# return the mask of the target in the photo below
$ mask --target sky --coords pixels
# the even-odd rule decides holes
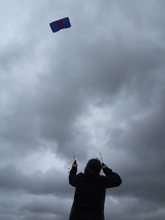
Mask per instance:
[[[165,0],[80,0],[13,0],[0,0],[0,27],[1,31],[0,42],[0,220],[64,220],[68,219],[74,196],[74,188],[68,184],[68,173],[73,161],[73,151],[78,164],[78,172],[83,172],[87,161],[92,158],[100,158],[101,152],[104,163],[115,172],[121,176],[123,182],[119,187],[107,189],[105,205],[105,218],[116,220],[165,220],[165,190],[165,150],[165,60]],[[64,17],[70,17],[71,27],[52,34],[49,23]]]

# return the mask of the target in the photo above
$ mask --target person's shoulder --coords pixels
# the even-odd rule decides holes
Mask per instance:
[[[84,176],[84,173],[81,172],[77,174],[77,176],[81,176],[79,177]]]
[[[105,175],[99,175],[99,178],[105,178]]]
[[[97,177],[101,180],[105,180],[106,178],[106,176],[104,175],[100,175]]]
[[[84,179],[84,174],[81,172],[76,175],[77,179],[80,179],[78,180],[83,179]]]

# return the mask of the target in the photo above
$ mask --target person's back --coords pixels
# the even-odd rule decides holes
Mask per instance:
[[[85,169],[85,173],[80,173],[76,176],[77,169],[77,165],[73,163],[72,168],[70,172],[69,178],[69,182],[72,186],[76,187],[74,198],[74,200],[71,211],[69,220],[104,220],[104,205],[106,188],[108,188],[115,187],[120,185],[122,181],[119,175],[115,173],[105,165],[106,166],[102,166],[103,172],[104,172],[106,176],[104,176],[100,175],[101,165],[100,161],[97,159],[93,159],[88,162],[88,163]]]

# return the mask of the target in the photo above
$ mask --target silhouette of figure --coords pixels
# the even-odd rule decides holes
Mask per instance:
[[[75,191],[73,204],[71,210],[69,220],[104,220],[104,207],[106,192],[106,188],[110,188],[119,186],[122,182],[122,181],[119,175],[111,170],[112,169],[108,168],[106,164],[101,163],[99,159],[90,159],[87,164],[84,170],[84,173],[80,173],[76,175],[77,171],[77,168],[78,164],[74,162],[71,169],[69,176],[69,184],[75,187]],[[101,169],[102,169],[105,175],[100,175],[100,173]]]

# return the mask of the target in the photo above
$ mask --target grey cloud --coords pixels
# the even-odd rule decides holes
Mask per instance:
[[[44,173],[41,171],[36,171],[32,174],[25,174],[19,169],[14,165],[9,165],[9,166],[1,168],[0,173],[0,177],[1,181],[0,182],[0,186],[1,190],[4,189],[7,191],[16,191],[14,190],[27,192],[34,195],[51,194],[58,196],[68,196],[73,192],[69,186],[68,181],[68,174],[67,172],[62,174],[62,171],[54,168],[48,170]]]
[[[46,218],[53,219],[53,217],[57,219],[66,218],[67,218],[71,204],[71,200],[69,199],[63,198],[62,200],[61,198],[50,195],[48,196],[36,196],[32,198],[31,199],[29,202],[25,202],[21,205],[19,210],[21,215],[25,216],[25,219],[44,219]]]

